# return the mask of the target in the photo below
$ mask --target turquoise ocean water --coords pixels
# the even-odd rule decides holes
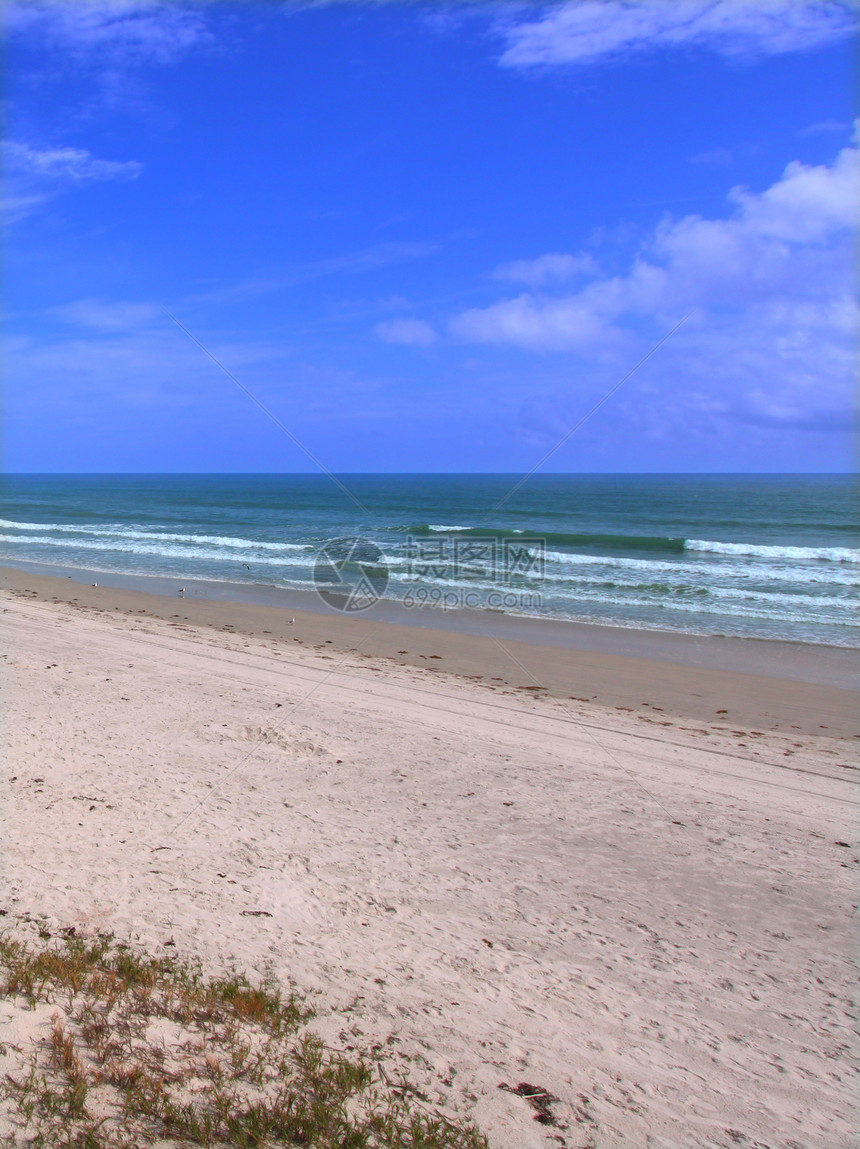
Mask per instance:
[[[362,509],[325,475],[33,475],[4,477],[0,561],[40,563],[108,572],[310,589],[317,552],[327,539],[357,534],[379,545],[390,571],[388,597],[427,594],[480,607],[488,604],[501,576],[482,540],[513,540],[539,560],[507,573],[501,610],[631,627],[781,639],[844,646],[860,646],[856,609],[860,570],[857,479],[847,476],[625,476],[535,475],[501,506],[497,505],[520,479],[514,475],[339,475]]]

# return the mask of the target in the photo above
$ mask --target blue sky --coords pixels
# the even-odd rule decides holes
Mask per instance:
[[[557,5],[74,2],[7,4],[5,466],[13,471],[304,471],[314,465],[166,316],[170,311],[329,468],[336,471],[518,471],[530,469],[686,315],[686,321],[544,465],[556,471],[827,471],[853,468],[852,397],[857,328],[853,239],[858,199],[853,63],[858,6],[824,0],[575,0]]]

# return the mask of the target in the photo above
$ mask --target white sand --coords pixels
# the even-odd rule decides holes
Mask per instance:
[[[26,600],[9,596],[3,616],[8,755],[4,774],[7,820],[2,899],[6,922],[43,916],[54,929],[109,930],[159,951],[171,940],[180,956],[200,955],[213,972],[233,961],[251,973],[269,970],[317,994],[321,1030],[332,1043],[377,1044],[418,1059],[411,1071],[432,1102],[475,1117],[496,1149],[547,1146],[752,1146],[851,1149],[858,1144],[850,1022],[855,950],[850,915],[856,889],[859,792],[852,743],[824,737],[706,730],[700,723],[541,697],[360,656],[301,649],[285,642]],[[526,1101],[498,1087],[524,1080],[557,1094],[556,1128],[539,1125]],[[350,1005],[346,1019],[327,1010]]]

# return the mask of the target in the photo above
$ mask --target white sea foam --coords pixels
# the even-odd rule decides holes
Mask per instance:
[[[392,594],[398,597],[415,587],[476,591],[481,596],[493,591],[541,591],[543,615],[611,621],[607,616],[629,612],[628,621],[615,619],[613,625],[665,625],[670,629],[685,629],[699,617],[705,630],[732,631],[732,619],[753,634],[765,630],[787,634],[833,633],[844,645],[843,631],[850,636],[860,578],[860,550],[842,547],[779,546],[686,539],[685,551],[605,554],[550,550],[545,552],[545,576],[517,578],[513,586],[496,580],[479,563],[461,570],[456,577],[416,578],[408,568],[413,561],[400,543],[384,557],[390,568]],[[0,519],[0,543],[6,556],[82,565],[97,564],[128,573],[170,574],[180,578],[206,577],[217,581],[250,580],[263,584],[311,588],[316,547],[310,543],[271,541],[271,526],[263,527],[270,540],[194,533],[192,524],[175,531],[163,520],[147,530],[141,523],[35,523]],[[462,525],[430,524],[430,532],[453,534],[470,530]]]
[[[855,586],[860,585],[860,577],[851,570],[852,564],[826,566],[817,564],[790,565],[786,560],[779,562],[772,561],[768,566],[724,562],[698,569],[689,562],[680,557],[676,560],[597,555],[569,554],[564,552],[548,551],[544,554],[548,565],[547,576],[553,577],[552,565],[571,572],[597,567],[616,572],[638,572],[638,577],[655,579],[661,575],[687,582],[699,576],[707,586],[720,579],[761,580],[777,580],[782,582]],[[743,554],[733,556],[742,560]]]
[[[841,587],[846,588],[841,594],[825,595],[804,591],[804,579],[768,579],[766,585],[776,587],[786,583],[795,590],[765,590],[761,583],[733,586],[710,578],[696,577],[688,571],[678,571],[679,578],[658,577],[645,581],[639,571],[631,572],[615,569],[605,572],[579,573],[574,577],[548,574],[542,582],[555,594],[567,594],[572,596],[593,591],[651,592],[653,602],[667,602],[676,598],[686,597],[692,601],[700,599],[706,594],[715,598],[782,603],[788,606],[812,602],[821,607],[832,605],[856,610],[858,580],[833,578],[817,580],[835,589]]]
[[[702,552],[724,555],[746,556],[778,561],[815,561],[860,564],[860,549],[839,547],[813,547],[782,545],[770,545],[697,539],[684,539],[684,550],[690,552]],[[602,561],[606,556],[574,554],[566,552],[546,551],[547,557]],[[458,525],[428,524],[428,530],[439,533],[462,532],[473,528]],[[510,534],[522,534],[521,530],[512,530]]]
[[[665,592],[658,596],[636,583],[608,585],[604,580],[586,579],[574,584],[556,584],[544,590],[545,599],[560,605],[572,603],[606,604],[625,607],[717,615],[735,614],[750,618],[758,617],[795,623],[835,623],[852,625],[856,606],[851,599],[828,596],[823,598],[730,588],[708,588],[684,587],[689,593],[678,594],[679,587],[668,584]],[[435,579],[430,582],[392,571],[392,584],[422,586],[426,588],[449,588],[465,591],[489,592],[500,589],[500,583],[483,580],[466,581],[454,578]],[[708,589],[708,596],[695,593],[699,589]],[[506,590],[517,592],[516,586],[502,586]]]
[[[585,604],[602,609],[613,606],[644,611],[653,619],[655,610],[670,617],[674,614],[706,616],[714,618],[740,617],[752,620],[767,620],[792,625],[814,624],[825,626],[844,626],[853,622],[853,614],[845,611],[846,603],[838,603],[840,609],[827,612],[827,606],[816,600],[802,598],[791,603],[792,610],[780,609],[780,604],[755,601],[734,603],[730,610],[718,601],[708,601],[698,597],[683,598],[670,595],[660,604],[651,596],[641,593],[610,593],[589,587],[580,589],[576,594],[554,593],[550,596],[555,608],[564,614],[572,606]],[[428,590],[449,588],[459,591],[489,592],[500,588],[496,583],[464,583],[454,578],[419,584]],[[391,580],[400,584],[406,583],[407,594],[409,583],[403,577],[394,575]],[[545,606],[551,600],[544,597]],[[575,611],[568,616],[576,617]]]
[[[80,550],[106,553],[110,552],[146,556],[157,556],[168,559],[182,558],[225,563],[271,566],[275,567],[294,566],[312,566],[316,557],[303,548],[305,555],[291,553],[288,559],[256,554],[252,551],[227,551],[180,545],[163,545],[156,543],[141,545],[130,540],[115,537],[113,541],[106,539],[99,541],[83,538],[72,540],[53,538],[49,536],[29,536],[26,543],[69,551]],[[22,541],[17,535],[0,534],[0,543],[13,543]]]
[[[652,597],[586,592],[579,596],[559,596],[561,603],[587,602],[600,607],[612,605],[628,609],[641,609],[651,615],[656,610],[667,617],[677,612],[690,615],[705,615],[713,617],[742,617],[750,619],[765,619],[792,624],[801,623],[843,626],[853,620],[853,616],[829,618],[820,610],[815,600],[801,600],[796,609],[789,612],[760,604],[751,605],[736,604],[729,610],[718,602],[710,602],[706,599],[673,599],[664,603],[656,603]]]
[[[712,586],[708,592],[716,599],[728,599],[794,607],[814,605],[815,609],[833,608],[844,609],[856,614],[857,606],[857,597],[849,593],[843,596],[821,595],[810,596],[800,593],[790,594],[760,590],[753,591],[743,588]]]
[[[302,543],[272,542],[227,536],[202,535],[141,530],[124,526],[55,524],[49,523],[40,524],[11,521],[0,519],[0,528],[27,531],[49,531],[69,534],[94,535],[109,538],[200,543],[233,548],[250,548],[278,552],[300,551],[311,549],[309,544]],[[31,536],[26,541],[35,541]]]
[[[860,549],[832,547],[806,547],[725,542],[706,540],[687,539],[685,543],[685,550],[707,552],[718,554],[757,557],[777,561],[781,560],[794,561],[822,561],[844,563],[860,563]]]
[[[174,541],[178,542],[201,543],[224,547],[260,550],[278,552],[305,551],[311,549],[308,544],[292,543],[278,543],[247,539],[239,537],[217,536],[139,531],[123,529],[110,533],[116,536],[144,540]]]
[[[43,531],[48,530],[70,532],[80,532],[82,528],[66,524],[40,523],[35,523],[12,521],[0,519],[0,528],[5,529],[14,529],[28,531]]]

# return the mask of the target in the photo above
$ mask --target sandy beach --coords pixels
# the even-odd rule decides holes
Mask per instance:
[[[161,953],[168,946],[218,971],[233,963],[253,974],[272,973],[315,997],[319,1031],[332,1045],[382,1047],[410,1072],[431,1104],[474,1117],[496,1149],[597,1146],[847,1149],[857,1144],[856,1061],[851,1029],[858,852],[857,692],[842,686],[322,615],[289,615],[261,605],[183,601],[7,571],[2,615],[6,818],[2,908],[9,929],[30,918],[50,930],[109,931]],[[527,1101],[508,1090],[523,1081],[551,1092],[553,1125],[540,1125]]]

